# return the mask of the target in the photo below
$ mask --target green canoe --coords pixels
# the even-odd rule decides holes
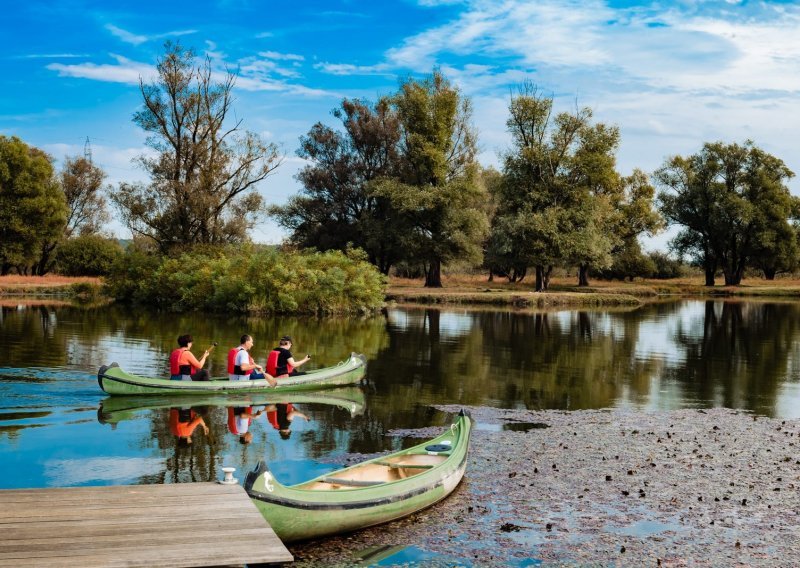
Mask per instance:
[[[102,390],[110,395],[189,395],[243,393],[273,393],[294,392],[357,384],[365,374],[366,360],[363,355],[352,353],[349,359],[334,366],[311,371],[299,376],[280,378],[276,387],[270,387],[266,380],[231,381],[226,378],[207,381],[173,381],[168,379],[140,377],[126,372],[116,363],[101,367],[98,372],[98,382]]]
[[[260,462],[254,471],[248,473],[244,486],[253,501],[279,537],[287,543],[351,531],[397,519],[432,505],[448,496],[460,482],[465,471],[472,420],[462,411],[455,423],[437,438],[405,450],[320,476],[304,483],[286,487],[277,482],[264,462]]]
[[[361,415],[365,408],[365,396],[360,387],[350,386],[307,392],[295,393],[277,392],[272,389],[263,393],[244,393],[197,395],[192,397],[190,402],[193,407],[204,406],[224,407],[239,406],[260,406],[283,403],[304,404],[317,404],[340,407],[346,410],[353,416]],[[98,421],[103,424],[115,424],[132,418],[139,411],[172,408],[176,406],[175,398],[168,395],[152,395],[150,396],[113,396],[101,401],[98,411]]]

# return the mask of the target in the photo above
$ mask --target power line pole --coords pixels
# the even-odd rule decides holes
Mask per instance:
[[[85,141],[84,148],[84,159],[86,159],[90,164],[91,166],[92,162],[92,153],[90,141],[89,137],[87,136]]]

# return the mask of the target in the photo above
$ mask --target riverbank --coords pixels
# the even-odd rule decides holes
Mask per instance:
[[[425,289],[423,279],[404,279],[393,277],[389,279],[386,295],[386,301],[402,304],[423,304],[503,306],[524,308],[620,306],[634,306],[669,296],[708,297],[800,298],[800,281],[785,279],[770,281],[758,279],[747,279],[739,286],[705,286],[701,277],[684,278],[668,280],[639,280],[635,282],[597,281],[586,287],[576,286],[574,278],[559,277],[552,279],[548,292],[536,293],[533,282],[509,283],[500,279],[488,283],[485,276],[460,276],[445,277],[442,289]]]
[[[625,411],[533,411],[471,408],[475,424],[468,468],[461,485],[446,501],[402,520],[348,535],[291,547],[298,566],[349,565],[364,551],[378,546],[407,546],[438,555],[443,566],[455,561],[476,566],[645,565],[649,566],[720,565],[774,566],[800,564],[800,550],[794,545],[800,536],[796,510],[800,509],[800,460],[796,457],[800,435],[800,420],[777,420],[726,409],[672,411],[653,413]],[[426,428],[412,431],[393,431],[392,435],[428,438],[441,430]],[[447,406],[438,409],[454,413],[462,407]]]
[[[102,279],[94,277],[69,277],[56,275],[32,276],[7,275],[0,277],[0,296],[34,295],[39,296],[72,296],[78,289],[91,288],[99,290],[102,285]]]

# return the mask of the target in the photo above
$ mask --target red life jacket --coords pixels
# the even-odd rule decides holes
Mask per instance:
[[[172,351],[170,358],[170,373],[172,376],[179,375],[192,375],[199,370],[191,364],[180,365],[180,358],[183,353],[189,349],[182,347]]]
[[[270,424],[276,429],[280,429],[278,422],[277,410],[267,411],[267,419]],[[293,407],[292,403],[286,403],[286,411],[287,417],[293,411]]]
[[[237,420],[237,416],[233,407],[228,407],[228,418],[227,423],[229,431],[233,434],[238,435],[243,435],[238,430],[236,420]],[[242,413],[252,414],[252,407],[245,407]],[[253,419],[248,419],[248,429],[249,431],[249,426]]]
[[[253,371],[252,369],[245,371],[242,370],[240,366],[235,365],[235,361],[237,353],[244,348],[240,346],[229,350],[228,355],[228,375],[250,375]],[[248,361],[252,364],[253,360],[250,356]]]
[[[227,371],[229,375],[234,373],[234,364],[236,355],[240,347],[236,347],[229,350],[227,358]]]
[[[270,375],[274,377],[278,377],[277,372],[277,368],[278,360],[280,353],[279,349],[273,349],[269,354],[266,363],[266,372]],[[287,361],[286,365],[287,369],[286,373],[279,376],[281,377],[287,377],[294,369]]]

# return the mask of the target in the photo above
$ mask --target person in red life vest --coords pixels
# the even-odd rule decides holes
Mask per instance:
[[[203,417],[199,415],[192,409],[184,409],[170,408],[169,423],[170,430],[178,439],[178,445],[188,445],[192,444],[192,435],[198,426],[202,426],[204,432],[207,436],[210,430],[205,423]]]
[[[295,360],[290,350],[292,346],[292,340],[290,336],[283,336],[279,342],[279,346],[272,350],[269,355],[266,364],[267,372],[273,376],[279,377],[284,376],[292,376],[303,375],[306,373],[297,371],[297,368],[308,362],[312,357],[309,355],[299,361]]]
[[[190,351],[193,343],[193,339],[191,335],[187,334],[179,336],[177,340],[179,348],[172,351],[169,359],[171,380],[181,380],[206,381],[210,380],[208,371],[202,368],[209,354],[207,349],[199,361]]]
[[[293,420],[298,417],[307,421],[311,420],[308,416],[294,409],[291,403],[284,404],[279,403],[274,405],[275,409],[267,411],[267,420],[273,427],[279,431],[279,434],[282,439],[289,439],[291,435],[291,425]]]
[[[228,371],[230,380],[253,380],[266,379],[270,386],[275,387],[277,382],[272,375],[263,372],[263,368],[259,365],[255,363],[249,352],[252,348],[254,344],[253,338],[249,335],[245,334],[240,339],[240,346],[229,351],[228,358]]]
[[[245,445],[251,443],[253,436],[249,429],[253,419],[264,414],[264,409],[260,409],[254,413],[252,407],[228,407],[228,419],[227,423],[229,431],[233,434],[239,437],[240,443]]]

